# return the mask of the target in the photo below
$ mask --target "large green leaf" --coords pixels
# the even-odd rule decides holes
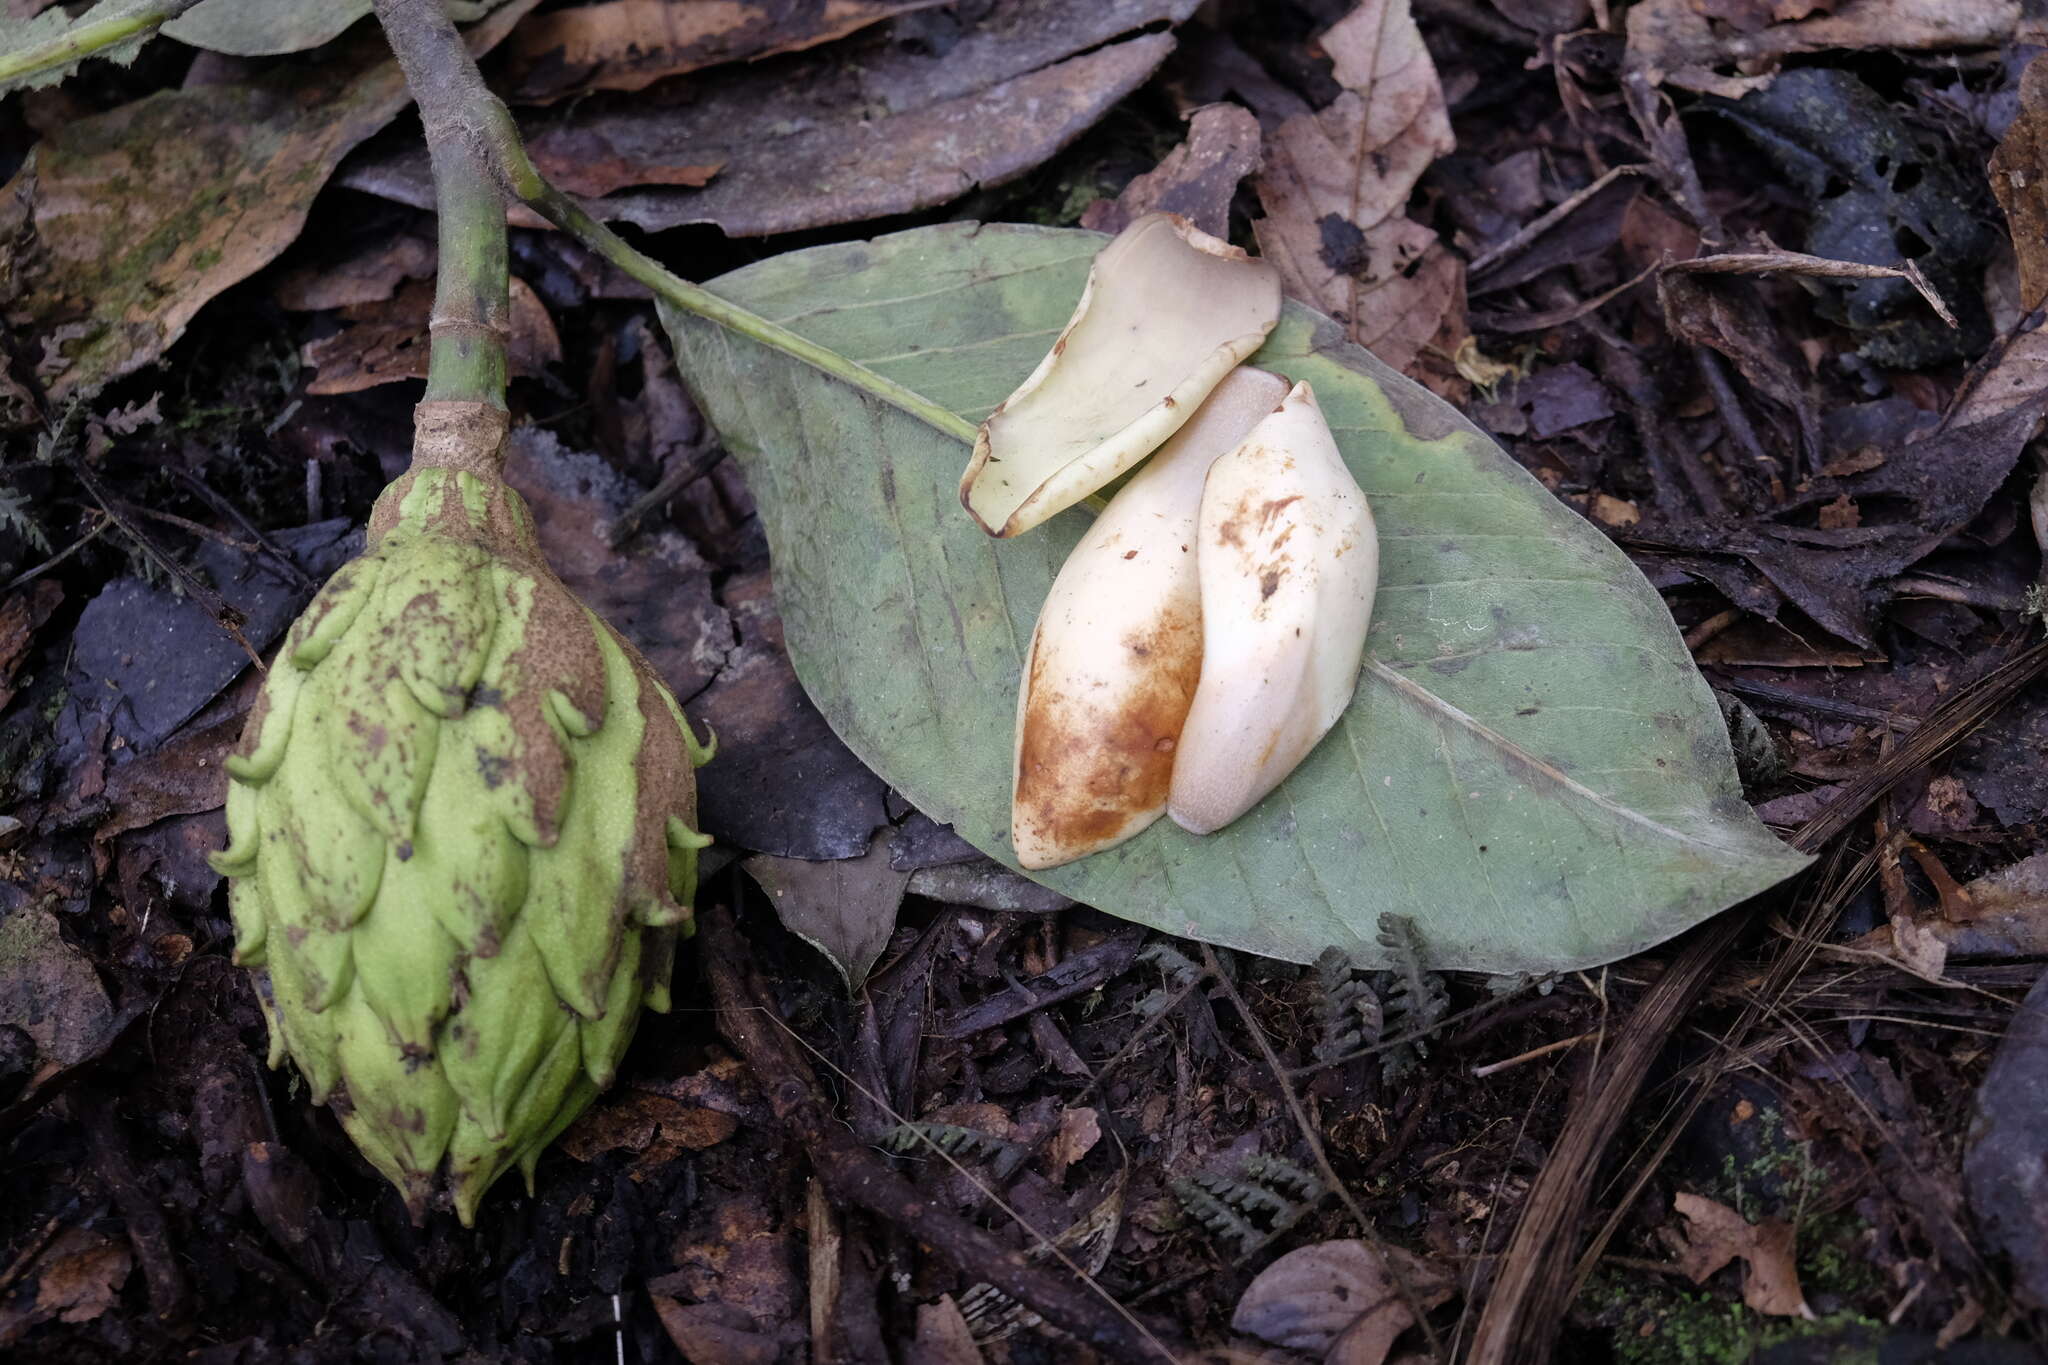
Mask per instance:
[[[1805,861],[1763,829],[1741,797],[1721,716],[1658,596],[1625,557],[1450,408],[1352,344],[1323,316],[1292,304],[1255,362],[1310,382],[1378,519],[1383,568],[1364,675],[1346,719],[1271,798],[1224,832],[1200,839],[1163,820],[1126,845],[1036,877],[1066,894],[1136,922],[1254,952],[1305,962],[1333,943],[1374,964],[1381,913],[1412,916],[1435,966],[1508,972],[1591,966],[1648,947],[1787,876]],[[1006,862],[1012,730],[1021,654],[1052,578],[1086,522],[1077,509],[1013,541],[993,542],[973,525],[956,500],[966,447],[916,417],[706,320],[671,309],[664,312],[686,378],[746,472],[764,517],[790,653],[800,679],[842,739],[919,807]],[[976,422],[1031,370],[1069,315],[1102,236],[1074,231],[953,224],[779,256],[717,279],[712,289]]]

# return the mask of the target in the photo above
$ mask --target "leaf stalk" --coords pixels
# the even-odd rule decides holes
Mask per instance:
[[[62,68],[116,46],[132,38],[149,35],[196,4],[199,0],[147,0],[138,6],[102,19],[86,18],[48,40],[10,53],[0,53],[0,90],[48,71]]]

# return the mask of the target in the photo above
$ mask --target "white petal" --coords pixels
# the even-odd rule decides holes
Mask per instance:
[[[1150,453],[1177,429],[1230,370],[1257,349],[1279,318],[1280,294],[1276,269],[1173,215],[1158,212],[1137,219],[1097,255],[1073,317],[1041,364],[982,425],[961,485],[962,504],[991,535],[1012,537],[1086,497]]]
[[[1287,381],[1262,370],[1233,370],[1190,419],[1115,497],[1068,558],[1043,605],[1025,664],[1018,715],[1014,772],[1012,840],[1021,864],[1030,868],[1051,867],[1114,845],[1141,831],[1165,811],[1178,740],[1201,666],[1202,631],[1195,545],[1204,480],[1212,460],[1236,446],[1287,394]]]
[[[1198,560],[1204,628],[1203,667],[1177,752],[1169,804],[1171,818],[1194,833],[1208,833],[1231,823],[1279,785],[1342,715],[1354,691],[1377,580],[1377,538],[1367,501],[1344,462],[1307,384],[1303,383],[1236,448],[1210,466],[1201,507]]]

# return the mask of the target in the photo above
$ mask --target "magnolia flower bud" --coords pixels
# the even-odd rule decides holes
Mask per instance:
[[[1277,322],[1280,309],[1279,277],[1274,267],[1168,213],[1152,213],[1137,219],[1097,255],[1073,316],[1037,369],[983,422],[960,486],[962,504],[991,536],[1013,537],[1088,496],[1150,453],[1178,429],[1231,369],[1257,349]]]
[[[271,1031],[271,1065],[290,1055],[366,1157],[398,1187],[415,1215],[444,1195],[467,1225],[487,1188],[516,1162],[530,1179],[540,1151],[613,1079],[642,1005],[665,1011],[675,939],[688,930],[697,851],[693,767],[709,757],[646,662],[570,593],[543,563],[524,502],[485,467],[437,467],[430,458],[437,423],[505,419],[479,404],[422,404],[416,468],[385,491],[373,512],[368,552],[338,571],[287,635],[229,766],[229,845],[214,861],[231,882],[237,961],[251,968]]]
[[[1165,812],[1179,740],[1203,663],[1203,614],[1195,551],[1203,486],[1212,462],[1237,444],[1286,397],[1288,383],[1277,375],[1241,366],[1225,378],[1191,418],[1113,498],[1066,560],[1041,610],[1024,666],[1015,739],[1012,844],[1022,867],[1043,869],[1106,849],[1140,832]]]
[[[1232,822],[1279,785],[1342,716],[1355,689],[1377,582],[1377,532],[1365,497],[1346,465],[1307,383],[1302,383],[1233,450],[1210,465],[1202,500],[1197,558],[1204,635],[1201,676],[1177,747],[1169,803],[1171,818],[1193,833],[1209,833]]]

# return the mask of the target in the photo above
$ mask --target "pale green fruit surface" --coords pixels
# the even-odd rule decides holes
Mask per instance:
[[[272,667],[229,770],[229,847],[214,859],[231,884],[237,960],[251,969],[271,1028],[271,1064],[289,1054],[365,1156],[398,1187],[416,1213],[445,1197],[467,1224],[488,1187],[515,1163],[530,1175],[540,1152],[614,1077],[642,1005],[664,1011],[676,938],[688,928],[697,852],[693,767],[708,757],[643,659],[570,594],[541,561],[523,500],[498,480],[429,466],[386,489],[371,520],[372,548],[338,572],[293,627]]]

